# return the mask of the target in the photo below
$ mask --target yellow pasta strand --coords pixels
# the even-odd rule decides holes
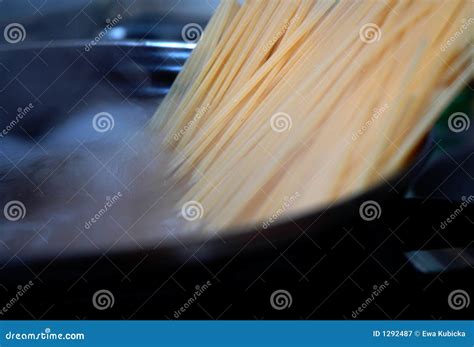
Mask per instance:
[[[209,24],[201,40],[152,120],[150,128],[163,142],[173,158],[166,169],[171,178],[178,181],[186,180],[189,186],[177,209],[190,200],[199,202],[203,208],[201,223],[192,223],[191,227],[213,232],[260,225],[276,214],[281,220],[312,211],[368,189],[381,181],[388,180],[407,164],[441,112],[472,77],[473,6],[468,0],[375,1],[298,0],[246,1],[241,5],[232,0],[223,0]]]

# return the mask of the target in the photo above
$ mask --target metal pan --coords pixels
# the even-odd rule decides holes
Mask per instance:
[[[1,120],[0,127],[5,128],[13,120],[20,105],[37,104],[33,113],[21,119],[21,126],[11,128],[11,135],[22,137],[30,136],[39,138],[51,128],[64,122],[85,104],[116,104],[119,100],[125,108],[125,102],[139,103],[144,108],[137,111],[147,114],[149,118],[159,102],[165,95],[189,54],[193,45],[168,42],[147,43],[139,44],[132,42],[108,43],[91,46],[86,43],[65,43],[44,46],[38,45],[4,49],[0,51],[2,63],[4,67],[1,78],[3,84],[0,99],[5,115]],[[271,240],[284,242],[300,232],[320,234],[340,227],[342,215],[344,220],[358,218],[360,204],[371,199],[382,205],[385,200],[399,198],[404,194],[407,184],[427,157],[431,143],[427,142],[403,173],[361,195],[352,197],[333,205],[284,223],[276,223],[266,230],[259,231]],[[230,247],[238,249],[253,236],[255,230],[240,230],[234,232],[223,248],[219,241],[217,248],[208,253],[214,256]],[[190,249],[201,246],[201,240],[196,243],[191,242]],[[206,247],[212,247],[212,240],[206,240]],[[34,259],[46,253],[44,249]],[[131,112],[130,117],[139,117]]]
[[[380,231],[385,211],[391,211],[403,197],[409,184],[423,166],[434,144],[428,140],[423,143],[406,168],[391,179],[359,195],[350,197],[335,204],[285,222],[272,224],[268,229],[242,230],[227,235],[213,236],[204,240],[182,239],[178,242],[150,243],[144,248],[138,248],[132,243],[127,246],[112,250],[105,255],[92,249],[81,253],[59,252],[53,256],[41,247],[26,260],[11,254],[4,263],[0,275],[3,283],[19,283],[34,278],[44,284],[42,294],[50,293],[48,288],[66,283],[66,289],[59,294],[55,289],[55,296],[71,299],[77,292],[68,288],[79,286],[84,273],[88,273],[88,281],[115,286],[117,278],[123,277],[132,264],[138,266],[141,279],[152,276],[154,281],[168,282],[176,271],[184,271],[187,283],[200,283],[204,277],[202,273],[191,270],[203,265],[212,268],[232,263],[236,258],[245,257],[247,265],[276,252],[281,252],[304,240],[312,246],[299,252],[301,256],[318,253],[321,257],[326,249],[331,248],[355,226],[363,227],[357,229],[355,237],[367,241],[367,245],[372,244],[388,233],[386,223],[384,232]],[[111,103],[117,104],[117,98],[139,104],[149,117],[165,94],[194,46],[168,42],[124,42],[118,43],[108,42],[97,44],[87,51],[85,42],[63,42],[63,43],[0,47],[0,103],[5,114],[1,119],[1,127],[7,126],[11,120],[7,115],[15,115],[19,106],[35,101],[35,114],[22,122],[22,128],[34,137],[39,137],[52,126],[62,122],[84,104],[105,103],[109,97]],[[359,211],[362,204],[370,200],[379,203],[382,213],[381,221],[371,223],[361,219]],[[169,302],[162,308],[165,313],[172,305],[172,293],[161,297]],[[25,137],[21,128],[12,131],[12,135]],[[62,309],[55,317],[71,317]],[[108,92],[91,92],[104,89]],[[134,295],[140,291],[135,287]],[[116,268],[121,269],[117,275]]]

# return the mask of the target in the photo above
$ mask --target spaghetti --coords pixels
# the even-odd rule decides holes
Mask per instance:
[[[169,175],[177,181],[186,180],[191,186],[180,202],[198,201],[204,210],[201,226],[208,230],[219,230],[262,222],[273,214],[289,196],[298,196],[284,211],[285,216],[308,211],[364,190],[395,173],[405,165],[442,110],[472,76],[472,3],[462,0],[379,1],[277,0],[267,1],[249,0],[240,5],[234,0],[223,0],[208,25],[201,40],[152,120],[150,129],[165,139],[164,144],[174,158],[168,168]]]

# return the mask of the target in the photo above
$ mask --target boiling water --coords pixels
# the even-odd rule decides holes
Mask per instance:
[[[163,242],[180,236],[179,220],[174,209],[179,191],[178,187],[160,176],[161,169],[168,159],[155,140],[145,132],[147,118],[142,107],[122,105],[118,107],[109,105],[86,109],[59,126],[53,128],[35,140],[10,134],[1,138],[0,157],[0,206],[3,210],[0,219],[0,257],[9,261],[15,257],[46,256],[68,253],[102,252],[126,247],[149,248]],[[101,113],[106,108],[107,114]]]

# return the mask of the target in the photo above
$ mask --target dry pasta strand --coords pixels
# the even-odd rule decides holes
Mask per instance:
[[[223,0],[208,25],[200,41],[150,123],[150,128],[173,156],[167,171],[171,179],[187,181],[189,186],[177,209],[190,200],[202,205],[203,219],[189,226],[210,232],[237,229],[275,219],[305,213],[365,190],[395,174],[407,164],[441,112],[472,77],[473,6],[466,0],[388,1],[285,0],[265,1],[247,0],[241,5],[235,0]]]

